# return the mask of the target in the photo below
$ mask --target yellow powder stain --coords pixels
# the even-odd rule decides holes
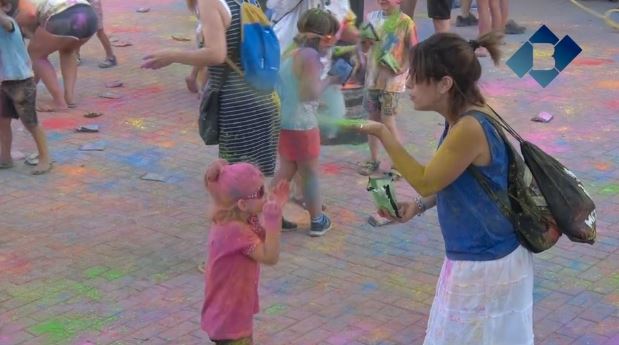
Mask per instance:
[[[605,80],[604,81],[600,81],[595,85],[599,88],[610,89],[619,89],[619,80]]]
[[[134,119],[128,119],[125,123],[137,129],[145,129],[144,120],[143,118],[136,118]]]

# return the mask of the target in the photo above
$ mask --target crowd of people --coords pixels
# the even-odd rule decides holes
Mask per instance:
[[[366,176],[380,174],[379,149],[381,144],[392,161],[385,173],[402,178],[416,190],[420,197],[397,205],[399,217],[382,208],[378,214],[394,222],[406,222],[436,206],[445,246],[445,256],[429,318],[424,345],[453,344],[490,344],[533,345],[532,305],[533,269],[531,253],[520,245],[512,224],[466,169],[473,165],[491,181],[496,192],[506,191],[509,158],[501,138],[487,118],[493,115],[477,85],[483,71],[478,57],[489,56],[498,64],[503,33],[514,33],[507,19],[507,0],[477,0],[480,37],[471,41],[449,31],[452,1],[428,0],[429,15],[437,33],[420,42],[412,15],[416,1],[378,0],[380,9],[366,14],[360,31],[347,0],[270,0],[262,5],[277,32],[281,47],[280,86],[277,92],[256,89],[236,70],[240,68],[242,6],[237,0],[187,0],[188,7],[198,20],[196,50],[163,50],[147,55],[141,68],[158,69],[176,63],[192,66],[192,73],[185,78],[188,89],[201,95],[214,88],[219,89],[219,159],[209,165],[203,181],[212,201],[211,224],[208,234],[208,256],[205,266],[205,298],[202,310],[202,328],[217,345],[252,344],[253,316],[259,312],[258,284],[261,264],[274,265],[279,261],[281,231],[299,228],[283,218],[283,208],[296,188],[310,216],[310,236],[324,236],[335,224],[326,213],[320,193],[320,109],[333,112],[335,108],[327,99],[343,100],[340,87],[347,79],[331,72],[336,42],[345,41],[354,47],[352,62],[365,71],[365,106],[369,120],[356,122],[338,121],[338,127],[369,135],[370,158],[357,171]],[[41,79],[53,97],[53,104],[38,109],[56,111],[76,106],[74,94],[81,46],[97,33],[106,53],[101,69],[118,64],[102,26],[101,0],[0,0],[0,146],[0,168],[12,168],[10,119],[19,118],[35,139],[40,159],[32,174],[44,174],[52,169],[44,132],[37,122],[36,84]],[[432,160],[422,164],[406,150],[397,129],[398,101],[408,87],[415,109],[436,112],[444,117],[445,129]],[[59,52],[64,91],[60,87],[48,55]],[[471,23],[470,2],[464,3],[456,24]],[[27,48],[22,37],[30,39]]]

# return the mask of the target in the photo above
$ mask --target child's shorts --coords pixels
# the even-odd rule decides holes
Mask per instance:
[[[305,161],[318,158],[320,154],[320,133],[318,127],[310,130],[291,130],[281,129],[278,151],[283,158],[292,161]]]
[[[398,113],[399,101],[400,93],[392,92],[388,92],[380,90],[367,90],[364,99],[364,106],[366,110],[370,113],[379,113],[383,116],[393,116]]]
[[[248,337],[244,338],[235,340],[212,340],[215,344],[216,345],[253,345],[253,342],[252,337]]]
[[[7,118],[21,119],[25,125],[37,125],[38,123],[36,108],[36,86],[32,77],[28,79],[16,81],[3,81],[0,85],[0,116]]]
[[[103,13],[101,4],[101,0],[88,0],[88,1],[92,7],[96,15],[98,22],[97,30],[102,30],[103,28]]]
[[[452,0],[428,0],[427,5],[428,13],[428,17],[433,19],[442,20],[446,20],[450,19],[451,15],[452,4]]]

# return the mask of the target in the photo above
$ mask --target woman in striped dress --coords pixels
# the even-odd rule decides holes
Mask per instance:
[[[230,57],[235,64],[240,67],[241,15],[239,4],[234,0],[190,0],[199,11],[204,35],[205,47],[192,51],[180,51],[164,50],[145,57],[143,68],[159,69],[173,63],[178,63],[195,66],[209,66],[209,79],[206,88],[220,88],[220,101],[219,124],[220,128],[219,149],[219,157],[231,162],[248,162],[257,165],[265,176],[272,176],[275,171],[277,147],[279,132],[279,107],[277,99],[271,92],[263,92],[255,90],[236,72],[229,70],[227,80],[221,85],[222,78],[225,70],[230,68],[225,64],[226,55]]]

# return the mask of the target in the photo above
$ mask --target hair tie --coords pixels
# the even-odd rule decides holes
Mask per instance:
[[[472,48],[474,50],[475,50],[481,46],[479,41],[475,40],[469,40],[468,43]]]

